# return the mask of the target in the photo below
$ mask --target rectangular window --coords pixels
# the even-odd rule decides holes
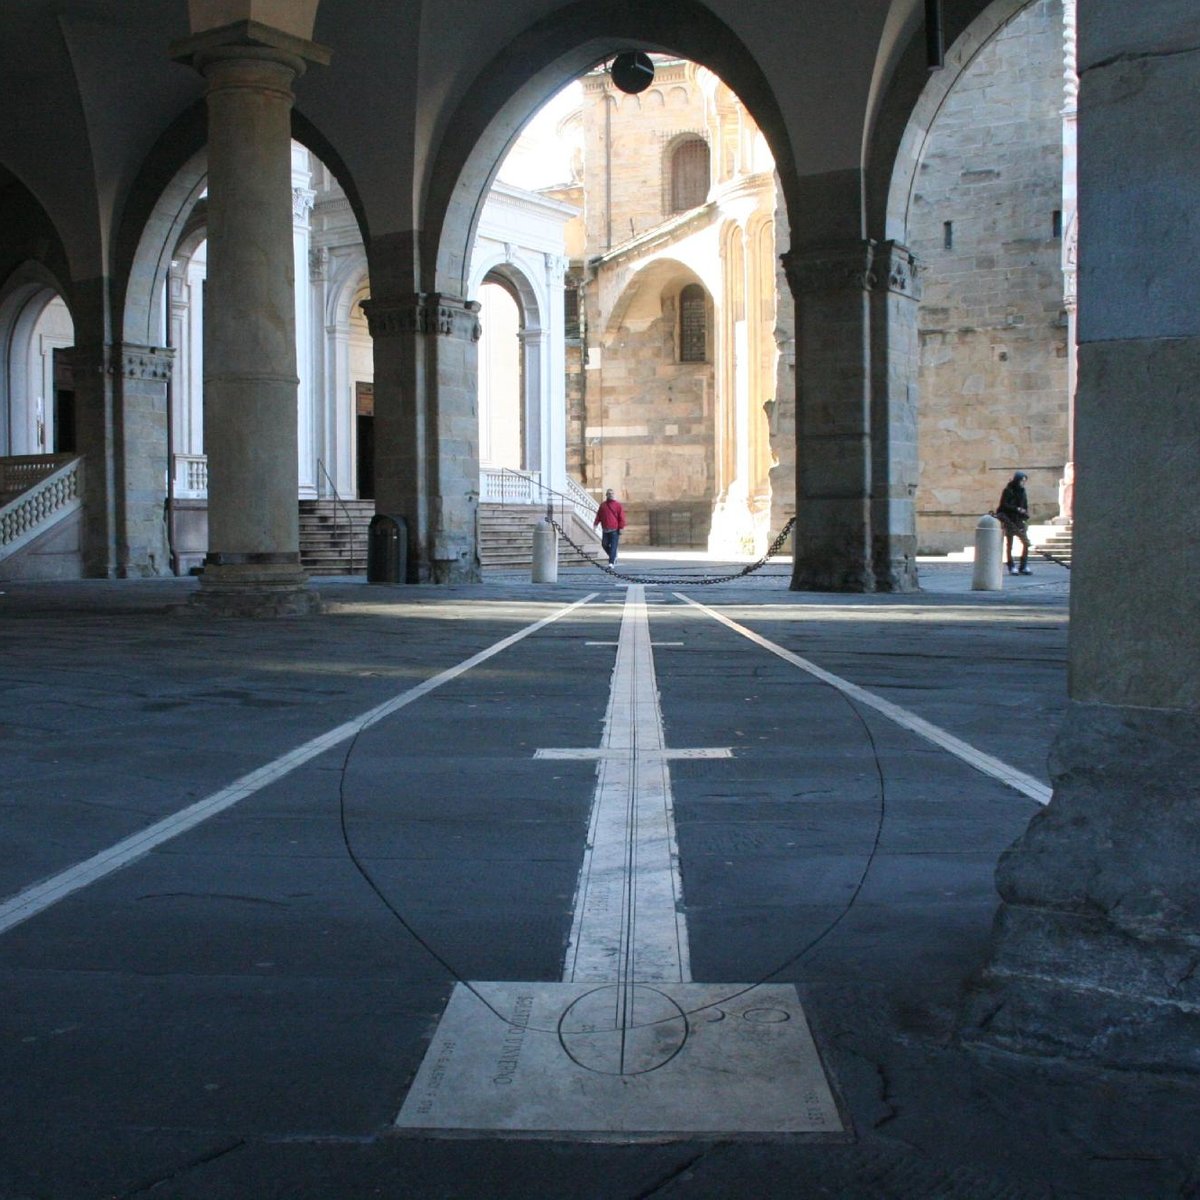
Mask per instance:
[[[1054,210],[1052,214],[1052,237],[1056,239],[1061,239],[1063,231],[1062,218],[1062,214],[1061,210]]]
[[[946,221],[943,225],[943,247],[948,250],[953,248],[953,221]]]
[[[680,318],[679,362],[705,362],[707,357],[707,312],[706,297],[703,287],[691,283],[682,289],[679,300]]]
[[[565,336],[569,339],[577,339],[581,336],[580,327],[580,297],[579,290],[573,286],[567,286],[564,291],[564,312]]]

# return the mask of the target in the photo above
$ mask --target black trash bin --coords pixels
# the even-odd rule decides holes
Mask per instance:
[[[371,519],[368,532],[367,575],[368,583],[403,583],[406,579],[407,549],[407,526],[405,518],[384,514],[377,514]]]

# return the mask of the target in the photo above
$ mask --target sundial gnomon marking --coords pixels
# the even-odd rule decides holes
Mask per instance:
[[[543,760],[594,760],[598,774],[562,983],[458,983],[396,1123],[399,1128],[610,1133],[703,1132],[840,1132],[842,1126],[801,1008],[791,985],[693,984],[673,816],[669,764],[673,759],[731,758],[729,747],[676,749],[666,747],[643,585],[631,585],[626,595],[601,745],[596,748],[542,748],[534,756]]]

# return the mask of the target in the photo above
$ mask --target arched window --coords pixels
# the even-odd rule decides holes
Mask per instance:
[[[707,309],[706,296],[703,287],[697,284],[688,284],[681,290],[679,298],[679,362],[703,363],[707,360]]]
[[[709,186],[709,147],[702,138],[694,137],[679,143],[671,154],[670,169],[671,191],[671,212],[677,213],[705,204]]]

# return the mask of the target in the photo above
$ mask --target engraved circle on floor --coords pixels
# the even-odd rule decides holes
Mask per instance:
[[[398,1130],[548,1134],[567,1131],[598,1136],[765,1133],[845,1136],[843,1122],[793,985],[708,984],[692,982],[669,772],[672,757],[728,758],[729,747],[668,748],[665,743],[644,587],[632,584],[626,596],[601,745],[598,749],[541,747],[538,759],[596,757],[597,781],[562,983],[479,982],[457,985],[395,1124]]]

